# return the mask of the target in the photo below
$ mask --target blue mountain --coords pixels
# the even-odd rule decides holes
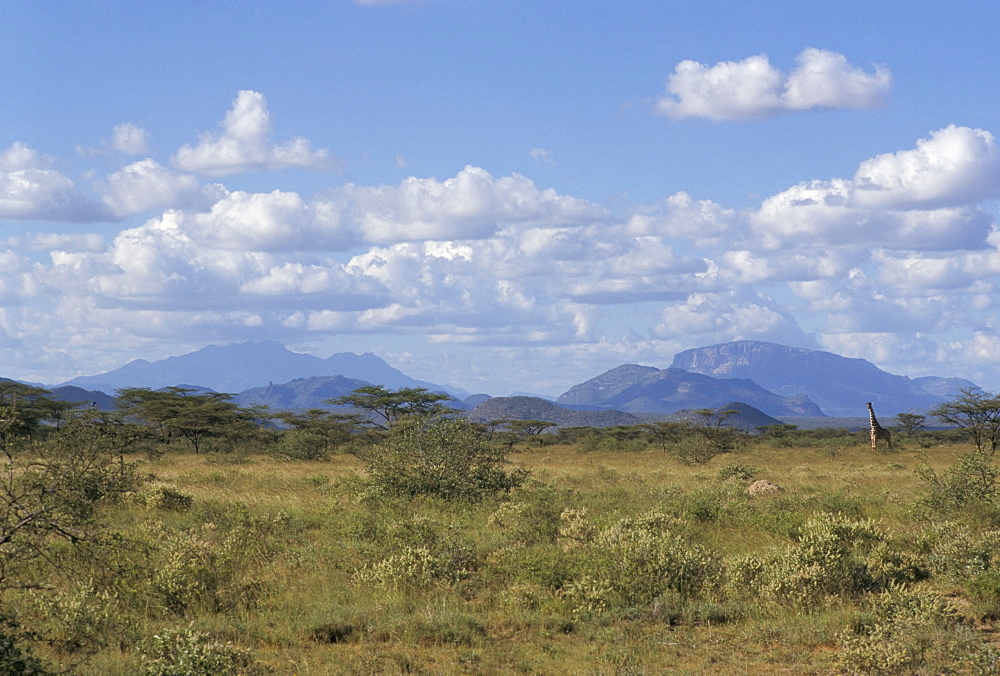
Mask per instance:
[[[134,360],[117,369],[98,375],[77,377],[63,384],[113,394],[120,389],[128,387],[162,388],[184,383],[221,392],[236,393],[274,383],[287,383],[293,380],[324,376],[340,376],[394,389],[405,387],[421,387],[434,391],[449,391],[446,387],[412,378],[399,371],[374,354],[336,353],[325,359],[307,354],[293,352],[277,341],[258,341],[206,347],[185,355],[170,357],[156,361]],[[459,391],[456,396],[467,394]]]

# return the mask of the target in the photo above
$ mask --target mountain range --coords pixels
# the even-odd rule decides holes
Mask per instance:
[[[336,353],[325,359],[307,354],[293,352],[277,341],[252,341],[224,346],[208,346],[191,353],[151,362],[142,359],[134,360],[117,369],[99,375],[77,377],[62,384],[111,393],[126,387],[146,387],[155,389],[188,383],[220,392],[237,393],[271,383],[285,383],[297,379],[324,376],[342,376],[382,385],[388,388],[421,387],[434,391],[447,391],[454,396],[468,396],[467,392],[411,378],[373,354]]]
[[[778,395],[810,398],[827,416],[849,416],[865,410],[865,402],[872,402],[878,410],[893,414],[910,410],[924,410],[933,407],[957,393],[960,387],[975,387],[975,383],[957,378],[926,377],[915,379],[887,373],[864,359],[842,357],[830,352],[784,346],[765,342],[744,340],[683,351],[675,356],[670,367],[722,379],[742,378],[751,380],[760,386]]]
[[[688,350],[677,354],[667,369],[635,364],[623,364],[570,388],[553,402],[536,397],[492,397],[411,378],[373,354],[337,353],[325,359],[291,351],[275,340],[206,347],[188,354],[155,361],[136,360],[104,374],[74,378],[52,390],[70,401],[94,401],[99,408],[111,405],[109,396],[124,387],[158,388],[181,385],[232,393],[240,405],[265,404],[277,411],[325,407],[324,400],[347,394],[367,383],[391,388],[420,387],[455,397],[454,405],[489,417],[503,408],[505,416],[544,419],[559,417],[567,424],[626,424],[630,416],[663,418],[683,410],[725,407],[735,402],[745,404],[771,417],[866,417],[865,401],[873,402],[880,415],[888,417],[904,411],[924,411],[951,398],[960,388],[976,386],[960,378],[930,377],[912,379],[883,371],[867,360],[846,358],[833,353],[756,341],[738,341]],[[526,379],[525,390],[534,385]]]

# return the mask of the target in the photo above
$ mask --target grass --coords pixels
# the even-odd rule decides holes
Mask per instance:
[[[886,547],[927,564],[916,543],[930,522],[917,517],[914,505],[922,487],[915,470],[923,463],[940,470],[953,465],[967,445],[904,449],[892,455],[872,455],[864,437],[785,448],[762,444],[697,465],[685,465],[660,450],[579,452],[573,445],[556,445],[517,450],[509,459],[532,473],[527,486],[477,503],[450,503],[430,497],[365,500],[356,488],[365,466],[352,455],[337,455],[324,462],[288,462],[258,455],[230,465],[206,455],[170,454],[143,466],[159,482],[193,498],[190,508],[171,510],[127,504],[113,509],[112,522],[136,547],[124,548],[110,564],[124,572],[112,577],[93,567],[77,627],[68,625],[70,598],[82,582],[54,577],[55,593],[67,596],[55,608],[11,592],[4,600],[44,635],[69,639],[82,627],[104,621],[107,631],[89,638],[33,646],[49,664],[75,674],[139,674],[151,664],[141,645],[165,630],[189,631],[191,659],[229,644],[250,654],[259,673],[311,675],[405,673],[462,674],[699,674],[848,673],[862,662],[844,664],[841,650],[884,584],[853,582],[795,604],[772,593],[765,579],[755,591],[725,581],[739,556],[770,556],[796,574],[822,565],[821,583],[840,570],[851,576],[876,556],[862,544],[837,544],[830,563],[813,563],[796,542],[805,530],[820,527],[817,543],[832,532],[809,521],[822,513],[840,513],[850,524],[872,519],[886,532]],[[970,578],[931,572],[926,579],[907,581],[901,588],[944,592],[969,620],[948,626],[915,616],[909,626],[929,627],[926,640],[886,629],[886,641],[921,647],[926,658],[883,673],[943,673],[950,668],[976,674],[975,659],[985,664],[993,629],[987,610],[999,607],[1000,584],[985,576],[970,594]],[[684,564],[710,577],[692,587],[655,586],[650,579],[670,580]],[[745,486],[759,478],[781,485],[782,493],[750,499]],[[578,537],[568,535],[566,509],[580,513]],[[753,477],[719,478],[737,464]],[[971,523],[976,534],[998,524]],[[960,514],[934,517],[962,520]]]

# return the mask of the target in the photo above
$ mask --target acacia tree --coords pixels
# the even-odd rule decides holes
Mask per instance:
[[[968,430],[979,452],[986,453],[992,457],[1000,446],[1000,395],[992,394],[976,388],[960,388],[960,394],[954,400],[942,404],[931,410],[930,414],[946,422]]]
[[[0,408],[8,412],[0,416],[0,435],[5,440],[20,436],[32,436],[43,422],[49,420],[59,420],[76,404],[53,399],[50,392],[44,389],[9,380],[1,380],[0,385]],[[3,425],[3,421],[9,421],[9,424]]]
[[[458,412],[443,402],[454,401],[449,395],[431,392],[425,388],[402,388],[395,390],[390,390],[380,385],[358,387],[350,394],[325,400],[325,403],[340,406],[348,406],[366,413],[364,422],[379,429],[389,430],[398,420],[409,417],[421,417],[449,415]]]
[[[75,417],[43,441],[9,433],[31,422],[19,418],[24,407],[0,406],[0,595],[11,589],[32,589],[42,593],[51,588],[50,574],[54,571],[70,576],[86,574],[79,567],[82,559],[94,559],[102,563],[101,568],[109,569],[108,552],[121,547],[121,537],[108,529],[101,505],[119,501],[123,495],[135,490],[143,481],[135,463],[126,462],[122,455],[139,436],[135,428],[89,412]],[[17,617],[8,609],[0,609],[0,672],[15,674],[48,674],[22,644],[37,635],[18,626]]]
[[[923,428],[926,420],[926,415],[915,413],[898,413],[897,419],[904,434],[911,437],[918,431]]]
[[[233,437],[246,432],[252,427],[251,417],[256,413],[245,411],[231,400],[234,395],[214,392],[200,393],[188,388],[170,387],[155,391],[148,388],[127,388],[119,391],[119,405],[127,416],[140,419],[169,439],[175,434],[188,442],[196,453],[200,453],[205,441],[212,438]]]
[[[450,500],[476,501],[492,493],[507,491],[522,484],[529,474],[523,469],[505,470],[506,453],[496,445],[490,444],[478,433],[475,425],[463,419],[432,418],[421,420],[410,418],[400,422],[373,451],[364,457],[370,485],[376,495],[404,496],[431,495]]]

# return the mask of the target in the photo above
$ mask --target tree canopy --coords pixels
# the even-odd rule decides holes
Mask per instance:
[[[403,388],[391,390],[379,385],[358,387],[351,394],[325,400],[329,404],[352,407],[368,414],[364,420],[369,424],[387,431],[400,419],[413,416],[421,417],[435,415],[447,415],[456,411],[443,402],[454,400],[447,394],[431,392],[425,388]]]
[[[180,387],[171,387],[159,390],[152,390],[148,388],[126,388],[119,392],[119,405],[126,415],[139,419],[169,438],[176,435],[188,441],[196,453],[200,452],[206,440],[219,437],[235,436],[251,427],[250,415],[231,400],[234,395],[214,392],[198,393],[194,390]]]

